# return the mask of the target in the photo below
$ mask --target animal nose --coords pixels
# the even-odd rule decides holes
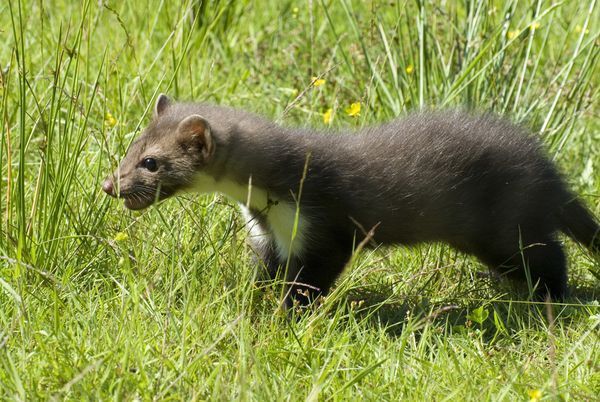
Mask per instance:
[[[109,178],[108,178],[103,182],[102,186],[102,190],[109,195],[114,195],[114,190],[113,181]]]

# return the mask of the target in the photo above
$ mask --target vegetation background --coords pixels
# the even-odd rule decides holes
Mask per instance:
[[[493,111],[525,124],[541,138],[571,184],[596,214],[600,214],[599,13],[596,0],[427,1],[423,0],[116,1],[10,0],[0,3],[0,167],[0,399],[231,400],[597,400],[600,390],[600,349],[599,262],[568,240],[572,297],[563,305],[537,305],[505,284],[479,275],[484,266],[442,244],[359,252],[333,293],[313,312],[291,320],[277,311],[279,292],[258,287],[241,220],[234,205],[221,196],[182,196],[140,213],[130,213],[101,193],[100,184],[147,122],[156,95],[162,91],[176,98],[227,104],[258,112],[288,125],[352,128],[384,121],[416,109],[462,107]]]

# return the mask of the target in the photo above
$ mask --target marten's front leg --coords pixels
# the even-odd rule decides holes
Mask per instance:
[[[352,252],[351,243],[345,244],[335,241],[328,241],[304,251],[300,257],[293,257],[288,264],[286,279],[287,284],[284,304],[286,308],[290,308],[296,305],[305,306],[316,300],[319,296],[326,295],[336,279],[341,273],[350,259]]]
[[[241,206],[242,213],[245,219],[247,228],[249,232],[247,240],[255,256],[255,261],[259,270],[258,275],[258,279],[262,281],[275,280],[278,274],[281,263],[274,238],[272,234],[268,229],[265,219],[262,215],[243,206]]]
[[[265,237],[266,238],[256,239],[249,238],[250,245],[257,258],[256,259],[257,267],[259,270],[258,277],[260,281],[276,280],[280,272],[281,268],[285,263],[282,263],[277,252],[275,243],[271,238]]]

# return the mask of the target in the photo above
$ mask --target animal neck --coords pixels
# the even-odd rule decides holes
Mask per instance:
[[[245,182],[238,177],[226,173],[217,177],[205,172],[200,172],[195,175],[192,191],[204,194],[209,193],[219,193],[224,195],[240,204],[245,206],[250,209],[258,211],[266,210],[271,205],[277,201],[271,197],[266,189],[254,185],[252,181],[252,175],[248,176]]]
[[[271,123],[267,124],[253,121],[247,124],[242,123],[225,135],[215,134],[216,149],[214,160],[208,166],[197,173],[194,182],[193,190],[203,193],[219,192],[254,210],[262,210],[274,201],[291,198],[290,190],[295,191],[299,186],[307,156],[310,150],[304,133],[289,130]]]

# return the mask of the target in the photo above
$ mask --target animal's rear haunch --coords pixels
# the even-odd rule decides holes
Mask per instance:
[[[574,198],[563,206],[559,213],[559,219],[562,231],[574,240],[587,247],[593,254],[600,255],[600,227],[594,217],[588,210],[579,200]]]
[[[173,103],[162,94],[156,103],[154,117],[142,135],[130,147],[117,172],[105,181],[103,188],[109,195],[122,197],[129,209],[141,209],[181,191],[220,192],[239,202],[250,230],[249,239],[262,261],[261,266],[272,277],[283,277],[289,284],[285,305],[305,304],[328,291],[349,260],[355,246],[373,228],[374,236],[367,244],[409,244],[431,241],[442,241],[479,258],[489,266],[511,277],[529,278],[542,298],[548,293],[556,300],[566,295],[567,272],[564,253],[556,234],[561,231],[596,252],[600,251],[599,226],[596,219],[567,188],[553,165],[544,155],[537,141],[509,122],[489,115],[477,116],[459,112],[432,112],[416,114],[383,125],[349,133],[327,133],[282,127],[258,116],[238,110],[205,104]]]

